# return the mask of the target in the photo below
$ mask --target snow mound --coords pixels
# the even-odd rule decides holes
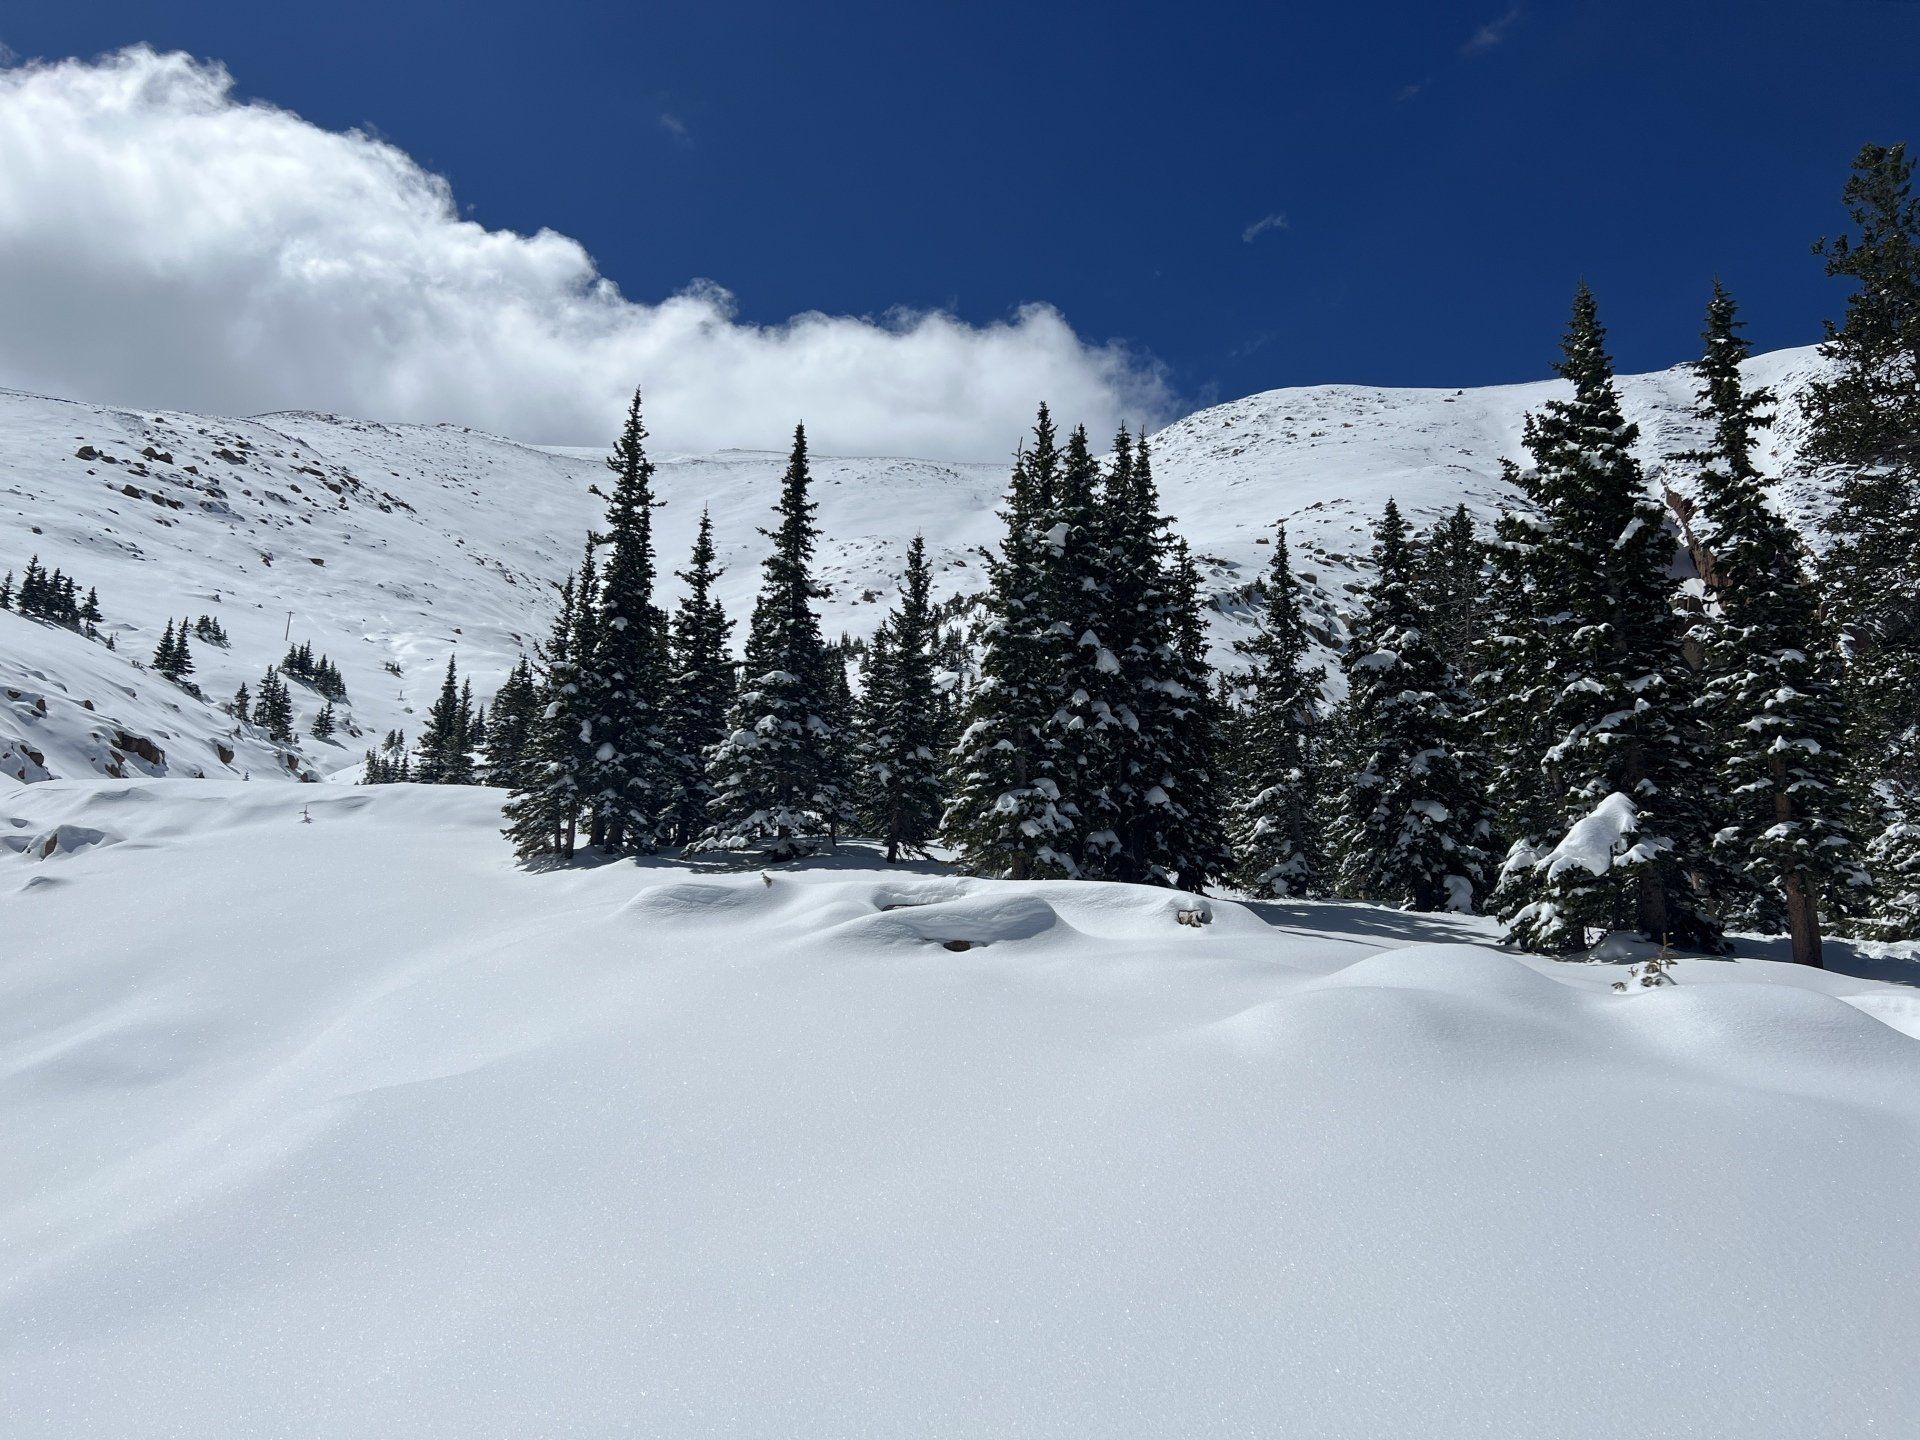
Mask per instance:
[[[0,903],[0,1433],[13,1437],[213,1435],[1309,1435],[1321,1439],[1735,1435],[1751,1440],[1903,1433],[1920,1406],[1920,1234],[1899,1209],[1920,1181],[1920,1011],[1909,988],[1762,961],[1679,960],[1674,986],[1614,993],[1618,966],[1557,964],[1495,949],[1483,922],[1335,905],[1246,906],[1124,886],[975,882],[840,864],[759,875],[647,862],[529,873],[509,864],[494,793],[455,787],[300,788],[208,780],[52,781],[0,790],[0,836],[82,825],[123,837],[65,854]]]

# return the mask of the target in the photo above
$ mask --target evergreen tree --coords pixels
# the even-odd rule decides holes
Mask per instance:
[[[1232,834],[1237,863],[1235,878],[1238,887],[1258,897],[1294,898],[1325,893],[1326,864],[1319,822],[1321,785],[1317,749],[1321,668],[1309,663],[1312,643],[1302,615],[1298,583],[1291,569],[1285,527],[1277,529],[1267,580],[1265,624],[1253,638],[1236,643],[1236,650],[1249,660],[1246,709],[1235,720],[1233,746],[1237,800],[1232,813]]]
[[[1675,547],[1662,509],[1650,499],[1632,448],[1639,432],[1623,418],[1592,294],[1580,286],[1558,371],[1574,385],[1572,399],[1551,401],[1527,421],[1524,439],[1535,464],[1522,481],[1539,519],[1518,520],[1502,537],[1527,573],[1519,585],[1506,581],[1509,603],[1526,606],[1501,617],[1507,671],[1518,656],[1529,670],[1519,681],[1541,705],[1528,734],[1497,739],[1544,740],[1544,749],[1502,752],[1509,766],[1539,767],[1537,815],[1516,808],[1505,819],[1512,841],[1494,903],[1512,938],[1531,948],[1558,952],[1585,949],[1592,929],[1630,929],[1677,946],[1717,950],[1723,942],[1697,883],[1708,845],[1704,787],[1710,756],[1694,710],[1670,571]]]
[[[1829,536],[1822,573],[1850,660],[1846,685],[1857,792],[1880,835],[1870,847],[1879,883],[1873,903],[1876,934],[1920,934],[1920,920],[1900,879],[1902,839],[1920,829],[1920,200],[1912,192],[1913,163],[1904,146],[1866,145],[1856,159],[1842,198],[1857,233],[1819,244],[1829,275],[1852,281],[1843,325],[1830,328],[1822,351],[1832,368],[1807,391],[1807,457],[1833,465],[1838,473],[1837,504],[1825,523]]]
[[[592,547],[588,545],[578,586],[571,575],[560,588],[560,606],[547,642],[537,649],[534,718],[530,726],[523,759],[503,809],[517,857],[524,862],[548,855],[569,861],[575,853],[577,826],[584,800],[582,734],[583,723],[573,657],[582,626],[579,595],[585,592],[590,607],[593,588]]]
[[[1047,530],[1061,473],[1056,433],[1046,406],[1040,406],[1031,448],[1017,454],[1001,516],[1006,530],[999,556],[990,558],[979,676],[961,713],[962,725],[950,765],[950,801],[941,832],[956,850],[960,866],[972,873],[1023,879],[1072,874],[1071,819],[1062,809],[1060,786],[1055,775],[1057,739],[1053,724],[1058,632],[1049,618],[1042,594]]]
[[[290,744],[293,738],[294,712],[289,691],[277,668],[269,665],[258,687],[253,710],[253,722],[264,730],[272,740],[282,744]]]
[[[916,535],[909,547],[899,603],[871,641],[860,708],[860,723],[863,807],[868,828],[885,846],[888,863],[896,862],[903,850],[924,853],[936,834],[941,813],[942,783],[933,652],[935,626],[930,603],[931,573],[922,536]]]
[[[438,697],[430,710],[419,740],[412,775],[419,784],[473,784],[472,762],[467,746],[471,712],[471,692],[460,690],[455,659],[450,656],[446,673]]]
[[[605,464],[616,478],[608,506],[596,647],[582,660],[582,683],[595,717],[596,744],[588,780],[596,841],[616,853],[648,853],[663,843],[669,790],[661,700],[664,679],[660,617],[652,599],[656,568],[651,532],[653,466],[646,454],[639,391],[634,392],[623,430]]]
[[[727,644],[732,626],[713,590],[719,575],[709,512],[703,511],[688,570],[677,573],[688,588],[673,615],[670,653],[671,679],[666,691],[664,717],[669,788],[665,814],[670,842],[684,846],[698,839],[706,827],[713,788],[707,779],[706,756],[723,737],[735,683]]]
[[[743,684],[729,712],[728,732],[711,753],[709,773],[715,787],[711,824],[702,844],[716,849],[764,845],[776,857],[787,858],[811,848],[814,837],[828,835],[849,813],[848,797],[832,762],[836,738],[830,715],[832,696],[828,657],[812,602],[823,593],[811,576],[811,561],[817,538],[804,427],[796,427],[794,447],[783,479],[777,527],[760,532],[773,542],[750,625]]]
[[[229,708],[235,719],[243,724],[250,723],[252,718],[252,702],[248,687],[243,681],[237,689]]]
[[[1344,658],[1352,726],[1360,742],[1360,762],[1349,779],[1339,809],[1335,832],[1343,893],[1416,911],[1471,910],[1485,877],[1484,831],[1459,740],[1458,698],[1452,673],[1426,635],[1425,618],[1415,601],[1416,569],[1407,524],[1391,499],[1376,532],[1375,577],[1367,591],[1365,607]]]
[[[1706,628],[1707,676],[1703,709],[1717,742],[1723,817],[1714,840],[1733,868],[1782,907],[1796,962],[1821,965],[1822,907],[1844,910],[1867,881],[1849,824],[1843,787],[1844,723],[1835,650],[1825,632],[1818,591],[1805,571],[1793,531],[1768,503],[1753,455],[1756,431],[1770,424],[1771,392],[1744,387],[1740,367],[1748,352],[1731,299],[1717,283],[1707,314],[1706,351],[1698,364],[1698,413],[1713,426],[1710,447],[1689,457],[1701,466],[1697,482],[1708,562],[1705,578],[1718,615]]]
[[[0,610],[11,609],[14,596],[14,573],[9,569],[0,581]]]
[[[151,659],[151,666],[155,672],[171,680],[177,674],[177,644],[172,620],[169,619],[161,639],[157,645]]]
[[[1465,506],[1460,505],[1428,530],[1419,548],[1415,586],[1415,600],[1427,620],[1429,641],[1444,663],[1461,675],[1472,673],[1474,657],[1482,640],[1486,587],[1487,551]]]
[[[1148,653],[1156,668],[1141,696],[1142,729],[1154,738],[1153,764],[1130,789],[1127,805],[1148,817],[1145,879],[1198,894],[1232,869],[1221,796],[1222,715],[1214,696],[1212,672],[1206,660],[1206,630],[1201,610],[1198,573],[1185,542],[1175,540],[1162,580],[1162,602],[1157,608],[1164,639]]]
[[[317,739],[326,740],[332,736],[336,728],[336,720],[332,701],[326,701],[316,716],[311,728],[312,733]]]
[[[193,673],[196,668],[190,652],[187,621],[183,618],[174,632],[172,667],[167,673],[169,679],[180,683]]]
[[[484,779],[487,784],[514,789],[522,784],[529,774],[531,737],[538,720],[539,700],[531,664],[522,654],[496,694],[490,708],[484,746]]]

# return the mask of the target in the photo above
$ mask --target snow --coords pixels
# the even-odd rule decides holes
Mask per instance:
[[[321,697],[294,685],[302,765],[325,777],[352,779],[365,746],[395,726],[415,737],[451,654],[484,699],[552,620],[554,583],[577,564],[583,535],[603,514],[604,447],[545,449],[458,427],[384,424],[300,411],[230,420],[173,412],[134,412],[0,390],[0,569],[20,573],[32,553],[97,588],[119,653],[48,653],[15,616],[0,615],[0,668],[28,645],[49,682],[23,686],[5,669],[0,684],[103,696],[130,690],[129,723],[187,729],[192,759],[167,774],[220,773],[199,742],[222,722],[214,712],[178,715],[179,691],[142,669],[169,617],[217,614],[233,638],[230,651],[194,644],[198,683],[218,702],[302,640],[334,659],[348,684],[347,729],[328,745],[306,736]],[[1194,550],[1219,662],[1255,623],[1274,522],[1286,521],[1310,625],[1323,644],[1340,641],[1368,570],[1372,526],[1389,496],[1419,525],[1462,503],[1485,520],[1512,498],[1499,461],[1519,456],[1523,415],[1566,387],[1559,381],[1459,391],[1327,386],[1266,392],[1194,414],[1152,437],[1154,470],[1166,505]],[[1007,467],[893,457],[814,457],[825,634],[870,634],[891,604],[909,539],[926,535],[938,600],[982,594],[988,581],[981,550],[998,544]],[[716,592],[738,620],[750,612],[784,453],[658,454],[656,539],[664,573],[684,562],[703,506],[712,511],[724,575]],[[1626,414],[1642,426],[1640,453],[1653,487],[1688,488],[1671,455],[1700,443],[1684,369],[1622,379]],[[1782,421],[1762,459],[1788,478],[1778,496],[1803,523],[1826,503],[1822,487],[1794,471],[1799,393],[1820,362],[1810,349],[1756,357],[1750,377],[1783,393]],[[103,774],[111,760],[82,732],[56,743],[43,723],[36,741],[53,775]],[[0,759],[24,741],[18,713],[0,704]],[[250,752],[237,766],[258,778],[278,762]]]
[[[0,849],[0,1432],[32,1437],[714,1435],[1522,1437],[1902,1435],[1920,1409],[1920,1236],[1901,1206],[1920,1178],[1920,956],[1833,946],[1841,974],[1758,960],[1678,960],[1675,986],[1613,994],[1616,965],[1561,965],[1494,949],[1485,922],[1330,903],[1237,904],[1124,885],[971,881],[853,851],[776,874],[660,862],[530,873],[511,867],[493,793],[452,787],[351,788],[133,779],[0,783],[0,836],[97,835],[79,850]]]

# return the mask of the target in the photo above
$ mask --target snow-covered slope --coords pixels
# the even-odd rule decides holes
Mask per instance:
[[[1676,987],[1614,993],[1619,967],[1559,965],[1489,949],[1479,922],[1332,904],[1246,907],[1136,887],[970,881],[845,864],[772,876],[629,863],[537,875],[515,870],[497,835],[497,795],[453,788],[0,781],[0,835],[88,834],[85,849],[0,856],[0,1431],[11,1439],[184,1436],[1220,1436],[1780,1439],[1907,1435],[1920,1408],[1920,1234],[1901,1202],[1920,1185],[1920,1012],[1913,988],[1760,961],[1680,961]],[[1879,974],[1913,979],[1915,962],[1880,958]]]
[[[0,614],[0,687],[34,695],[53,689],[137,716],[166,715],[194,758],[166,772],[194,774],[225,719],[133,664],[149,656],[168,617],[215,613],[234,639],[230,652],[197,647],[198,683],[220,700],[284,653],[288,636],[332,656],[350,687],[352,724],[375,736],[396,725],[413,734],[451,654],[485,697],[546,622],[553,582],[575,564],[581,537],[603,508],[588,488],[604,475],[600,450],[543,450],[461,428],[384,425],[299,412],[239,420],[124,411],[0,391],[0,568],[22,569],[31,553],[97,587],[120,653],[81,667],[17,616]],[[1155,436],[1156,469],[1167,505],[1200,557],[1204,583],[1219,604],[1214,637],[1223,648],[1250,623],[1245,587],[1264,571],[1272,524],[1286,519],[1321,632],[1332,638],[1364,572],[1368,528],[1390,494],[1422,522],[1461,502],[1490,517],[1504,498],[1499,459],[1518,454],[1522,417],[1557,389],[1545,383],[1469,391],[1383,390],[1339,385],[1269,392],[1195,414]],[[925,532],[943,597],[979,592],[985,580],[979,549],[996,543],[1005,467],[879,457],[817,457],[827,630],[867,633],[887,607],[908,538]],[[661,457],[657,527],[663,564],[681,564],[702,506],[711,506],[727,571],[722,594],[738,617],[749,608],[784,455],[762,451]],[[1623,381],[1629,414],[1644,426],[1643,454],[1662,479],[1679,472],[1663,459],[1692,441],[1689,375],[1673,370]],[[17,702],[0,705],[0,755],[32,746],[55,775],[106,771],[100,742],[48,717],[30,729]],[[1758,357],[1753,372],[1791,396],[1819,361],[1806,349]],[[303,744],[318,773],[346,771],[364,745],[344,734],[335,745]],[[1797,416],[1787,404],[1773,460],[1790,471]],[[1819,494],[1801,482],[1782,491],[1798,514],[1817,508]],[[319,699],[297,689],[303,731]]]

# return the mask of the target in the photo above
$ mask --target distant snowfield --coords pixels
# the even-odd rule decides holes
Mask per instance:
[[[843,863],[771,875],[632,863],[540,874],[512,868],[492,792],[170,781],[0,782],[0,1426],[5,1436],[823,1436],[1780,1437],[1903,1436],[1919,1412],[1920,997],[1913,954],[1840,955],[1864,979],[1759,961],[1681,961],[1674,988],[1613,993],[1618,967],[1553,964],[1493,950],[1481,922],[1344,905],[1197,902],[1210,924],[1177,923],[1190,898],[1131,886],[989,882]]]
[[[305,735],[320,698],[294,686],[304,768],[349,779],[366,745],[394,726],[416,735],[451,655],[483,700],[551,621],[554,584],[577,564],[584,533],[603,516],[604,449],[540,449],[463,428],[381,424],[299,412],[237,420],[122,410],[0,390],[0,570],[21,571],[31,553],[98,588],[117,655],[0,612],[0,776],[155,774],[240,778],[287,773],[264,743],[143,669],[168,618],[216,614],[234,640],[229,652],[196,645],[197,683],[218,703],[301,640],[334,658],[350,690],[342,719],[360,730],[322,744]],[[1194,414],[1154,436],[1154,466],[1165,504],[1196,553],[1218,661],[1257,618],[1247,587],[1266,572],[1274,524],[1286,520],[1310,622],[1323,641],[1337,641],[1367,573],[1372,527],[1390,496],[1422,526],[1460,503],[1487,521],[1512,497],[1499,462],[1520,455],[1524,416],[1562,388],[1553,382],[1469,390],[1391,390],[1342,385],[1271,391]],[[988,579],[981,549],[997,546],[1008,467],[905,458],[815,456],[826,633],[870,634],[891,604],[909,540],[926,535],[938,600],[980,594]],[[684,564],[702,507],[711,507],[723,565],[720,596],[742,624],[751,607],[785,455],[744,450],[684,456],[660,450],[655,527],[663,578]],[[1669,458],[1699,442],[1687,370],[1622,378],[1625,410],[1644,427],[1640,452],[1654,483],[1685,487],[1685,468]],[[1793,399],[1821,362],[1811,349],[1756,356],[1748,372],[1786,397],[1766,458],[1784,503],[1804,523],[1822,504],[1821,490],[1793,472],[1800,418]],[[163,761],[127,760],[120,732],[149,739]]]

